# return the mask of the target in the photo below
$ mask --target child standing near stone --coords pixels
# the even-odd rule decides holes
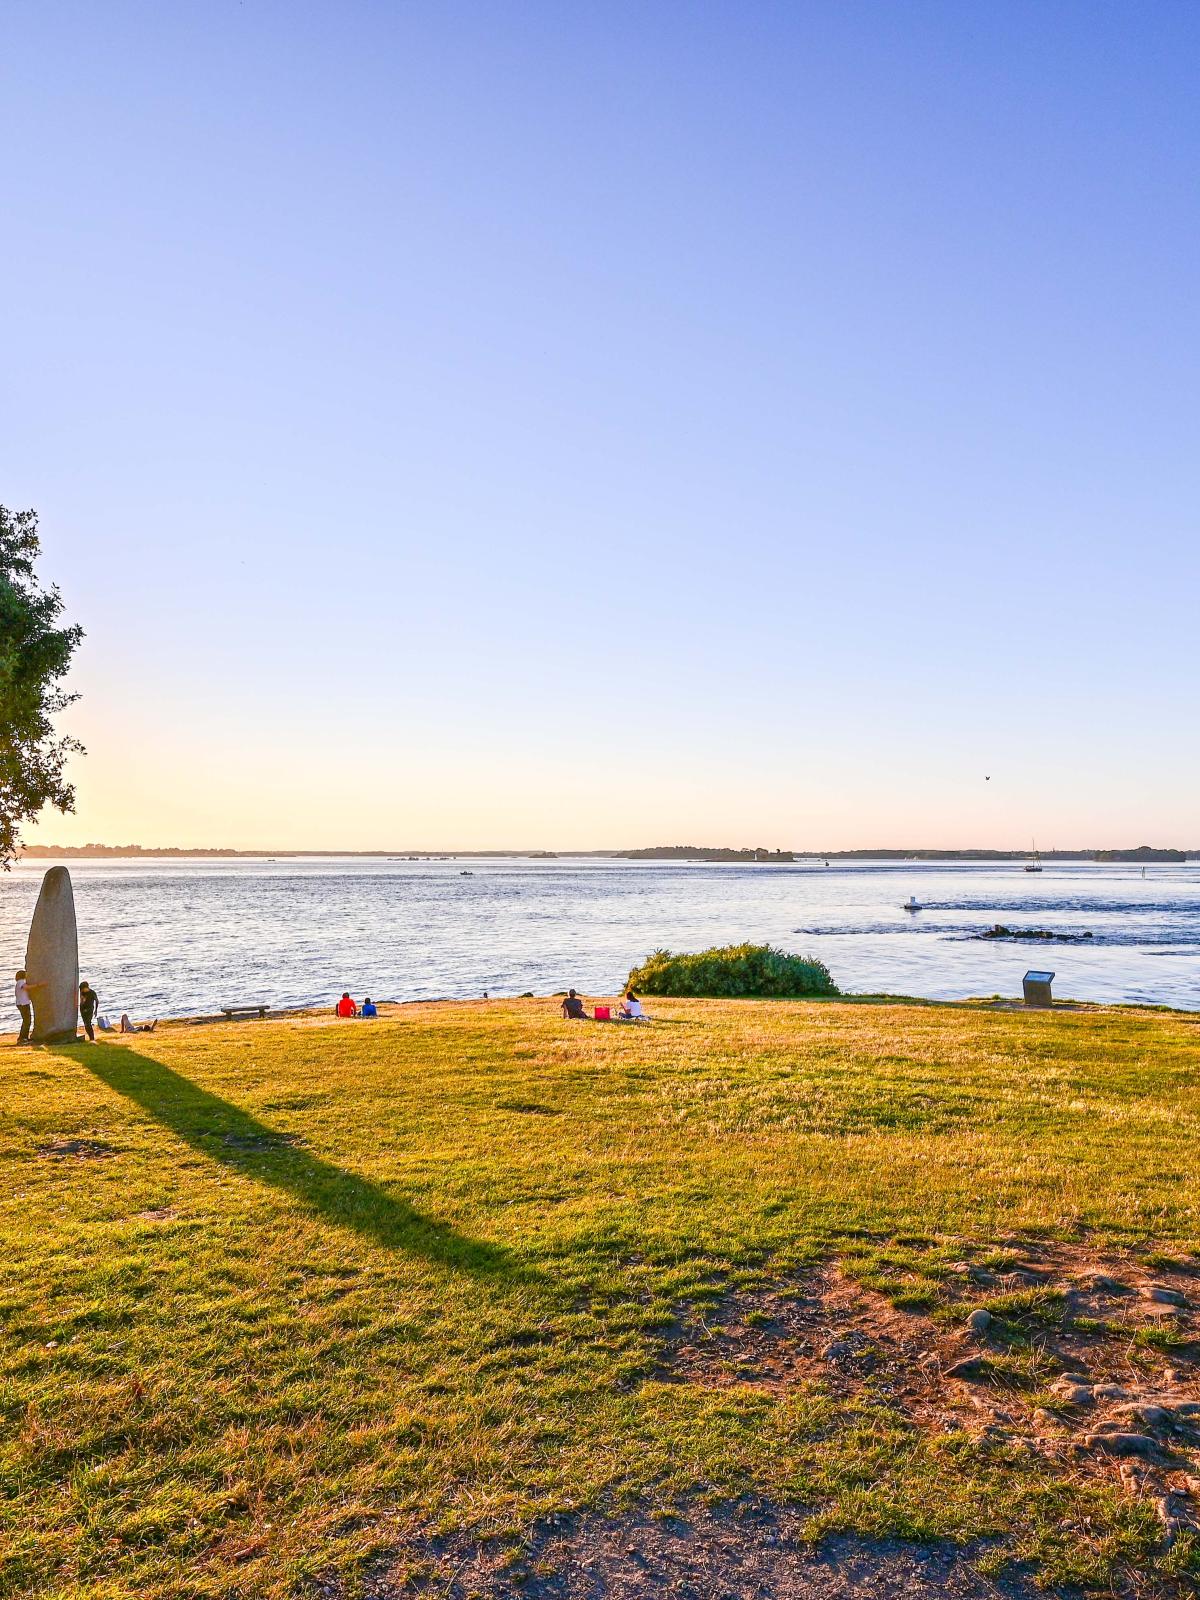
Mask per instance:
[[[21,1018],[21,1027],[17,1043],[25,1043],[29,1039],[32,1021],[32,1006],[26,970],[22,969],[15,972],[15,1003]]]

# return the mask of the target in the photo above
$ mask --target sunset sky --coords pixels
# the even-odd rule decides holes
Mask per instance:
[[[0,67],[3,208],[0,502],[41,513],[43,568],[88,634],[75,668],[78,814],[44,820],[31,841],[337,848],[605,847],[679,841],[818,848],[882,845],[1200,845],[1196,638],[1200,629],[1200,208],[1200,9],[1096,3],[528,4],[40,4],[5,7]]]

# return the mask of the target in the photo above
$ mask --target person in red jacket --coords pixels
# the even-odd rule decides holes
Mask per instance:
[[[337,1017],[356,1017],[358,1013],[357,1007],[348,992],[344,992],[335,1009]]]

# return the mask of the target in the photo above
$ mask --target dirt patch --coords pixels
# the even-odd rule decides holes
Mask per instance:
[[[640,1514],[559,1518],[540,1528],[515,1560],[486,1546],[440,1549],[422,1575],[399,1585],[385,1583],[368,1589],[372,1600],[397,1600],[401,1596],[438,1596],[448,1600],[499,1600],[520,1595],[529,1600],[645,1600],[662,1595],[684,1600],[949,1600],[1045,1600],[1049,1592],[1019,1577],[995,1582],[979,1575],[966,1553],[946,1548],[920,1548],[899,1542],[836,1538],[816,1548],[802,1539],[803,1513],[782,1511],[756,1499],[716,1509],[698,1505],[665,1520]]]
[[[964,1430],[975,1437],[1036,1453],[1063,1476],[1116,1480],[1125,1492],[1152,1503],[1168,1545],[1182,1529],[1200,1526],[1200,1262],[1146,1256],[1101,1257],[1086,1247],[1013,1241],[1007,1247],[937,1265],[938,1279],[870,1270],[871,1287],[837,1264],[824,1263],[789,1283],[730,1293],[709,1308],[684,1308],[666,1343],[658,1378],[713,1387],[747,1385],[775,1391],[803,1382],[840,1397],[862,1394],[891,1406],[928,1433]],[[931,1300],[927,1309],[903,1309],[904,1301]]]
[[[78,1138],[73,1139],[56,1139],[37,1150],[37,1155],[42,1158],[64,1160],[68,1159],[81,1160],[112,1158],[119,1153],[115,1148],[101,1141]]]
[[[833,1266],[820,1266],[793,1283],[729,1294],[707,1309],[685,1308],[669,1336],[657,1377],[718,1388],[742,1383],[777,1391],[797,1382],[818,1382],[840,1396],[862,1387],[867,1378],[902,1372],[906,1346],[917,1356],[912,1323],[884,1302],[869,1305],[864,1295]]]
[[[683,1306],[664,1341],[652,1380],[721,1389],[743,1386],[780,1394],[796,1384],[889,1407],[929,1436],[957,1433],[1023,1453],[1062,1483],[1107,1482],[1157,1513],[1164,1552],[1200,1518],[1200,1261],[1145,1253],[1116,1256],[1075,1245],[1008,1239],[989,1247],[940,1240],[866,1243],[863,1255],[819,1263],[793,1276]],[[371,1600],[435,1595],[447,1600],[624,1600],[902,1600],[1025,1600],[1074,1592],[1045,1589],[1022,1571],[992,1578],[977,1568],[984,1552],[842,1536],[813,1545],[804,1535],[813,1511],[749,1498],[729,1505],[688,1504],[669,1517],[643,1510],[561,1516],[535,1525],[518,1549],[467,1537],[413,1539],[417,1563],[367,1585]],[[1168,1578],[1128,1571],[1115,1593],[1163,1596],[1185,1592]]]

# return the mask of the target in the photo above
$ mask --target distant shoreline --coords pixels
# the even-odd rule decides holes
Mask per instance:
[[[884,847],[835,851],[800,851],[678,845],[639,848],[565,851],[533,850],[355,850],[239,849],[219,847],[145,847],[134,844],[115,846],[94,843],[80,846],[32,845],[20,850],[17,860],[214,859],[381,859],[399,861],[445,861],[461,859],[554,860],[566,857],[645,861],[722,862],[770,865],[841,861],[942,861],[1005,862],[1029,860],[1031,852],[1025,850],[916,848]],[[1136,864],[1167,863],[1181,864],[1200,857],[1200,849],[1142,847],[1039,851],[1042,862],[1075,861]]]

